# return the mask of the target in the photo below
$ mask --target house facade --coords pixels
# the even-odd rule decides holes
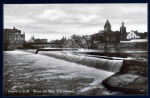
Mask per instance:
[[[129,32],[126,37],[128,40],[135,39],[141,38],[140,37],[140,35],[139,37],[137,31],[133,31],[133,30]]]
[[[19,30],[14,27],[13,29],[4,29],[3,32],[3,40],[4,50],[14,50],[16,48],[23,48],[23,44],[25,41],[25,31],[22,35],[21,32],[21,30]]]

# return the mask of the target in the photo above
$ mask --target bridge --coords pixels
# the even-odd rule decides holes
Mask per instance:
[[[24,47],[38,47],[42,48],[51,47],[62,47],[63,43],[26,43],[25,42]]]

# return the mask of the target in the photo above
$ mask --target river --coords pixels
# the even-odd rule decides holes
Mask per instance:
[[[110,76],[114,74],[113,72],[110,72],[90,67],[63,60],[55,58],[40,54],[36,54],[28,52],[20,51],[21,50],[17,50],[13,51],[4,51],[3,73],[3,92],[5,96],[9,92],[21,91],[25,91],[29,90],[35,93],[35,95],[40,91],[46,91],[47,93],[41,95],[121,95],[121,93],[113,91],[108,90],[101,84],[103,80]]]

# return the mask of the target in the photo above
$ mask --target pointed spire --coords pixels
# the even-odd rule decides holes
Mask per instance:
[[[17,29],[15,28],[14,26],[13,30]]]
[[[105,22],[104,28],[108,27],[112,27],[111,26],[109,22],[107,18],[106,24]]]
[[[124,28],[124,22],[122,20],[122,25]]]
[[[34,38],[34,33],[33,35],[33,40]]]
[[[33,36],[32,34],[31,39],[34,39],[34,35]]]

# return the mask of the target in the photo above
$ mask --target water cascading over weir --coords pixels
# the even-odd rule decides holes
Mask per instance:
[[[74,62],[82,65],[85,65],[89,67],[93,67],[99,69],[108,71],[113,72],[119,72],[121,68],[121,67],[123,64],[123,60],[121,59],[119,59],[111,57],[99,56],[94,56],[88,55],[80,61]],[[64,60],[70,61],[67,59],[66,59],[62,53],[63,52],[59,52],[55,53],[57,52],[54,53],[54,51],[39,51],[39,54],[41,54],[57,58]],[[76,59],[77,57],[78,56],[72,55],[72,59]]]
[[[103,58],[89,57],[88,56],[86,57],[80,62],[78,63],[89,66],[90,67],[94,67],[95,68],[104,70],[114,72],[119,72],[123,63],[123,61],[121,60],[111,60],[107,58]]]

